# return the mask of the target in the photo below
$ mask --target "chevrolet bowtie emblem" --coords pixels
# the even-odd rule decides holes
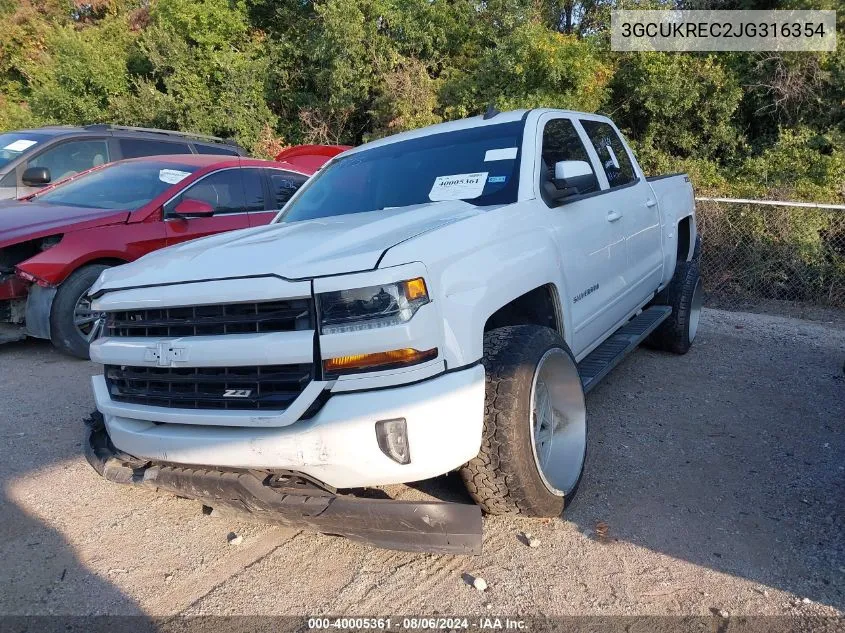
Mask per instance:
[[[187,358],[187,349],[183,347],[176,347],[169,343],[165,342],[160,342],[155,346],[147,347],[145,350],[144,360],[150,362],[156,362],[157,365],[163,367],[171,366],[174,362],[184,362]]]

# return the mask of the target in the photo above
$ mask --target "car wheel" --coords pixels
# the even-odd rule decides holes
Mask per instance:
[[[587,428],[584,392],[573,355],[559,334],[548,328],[537,326],[511,326],[492,330],[485,335],[483,364],[486,372],[485,420],[480,453],[460,470],[471,497],[489,514],[515,514],[549,517],[558,516],[575,495],[583,473],[586,455]]]
[[[649,347],[684,355],[690,348],[697,335],[704,295],[699,270],[698,260],[678,262],[673,278],[670,283],[654,300],[654,305],[667,305],[672,307],[672,314],[646,340]]]
[[[93,311],[87,293],[104,269],[110,268],[106,265],[89,265],[77,270],[68,277],[59,287],[52,305],[50,320],[51,326],[51,341],[56,348],[65,353],[83,359],[89,359],[89,344],[99,334],[103,323],[102,315]]]

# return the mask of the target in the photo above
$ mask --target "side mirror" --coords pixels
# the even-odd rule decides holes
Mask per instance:
[[[51,182],[51,175],[49,169],[44,167],[29,167],[24,172],[22,176],[22,181],[24,185],[31,186],[42,186]]]
[[[574,195],[591,191],[597,188],[598,182],[596,177],[589,163],[585,161],[560,161],[555,164],[555,174],[554,183],[557,189],[565,192],[565,196]]]
[[[185,218],[196,217],[211,217],[214,213],[214,207],[206,201],[188,198],[185,198],[177,204],[173,211],[176,216]]]

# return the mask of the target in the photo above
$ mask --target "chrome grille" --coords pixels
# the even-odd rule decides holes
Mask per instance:
[[[166,367],[140,367],[105,365],[105,377],[111,398],[116,401],[154,406],[189,409],[268,410],[284,410],[296,399],[313,378],[313,364],[303,364],[231,367],[178,368]]]
[[[138,309],[108,312],[106,316],[105,335],[112,337],[166,337],[296,331],[314,329],[313,304],[312,299],[290,299],[265,302],[225,304],[149,309]]]

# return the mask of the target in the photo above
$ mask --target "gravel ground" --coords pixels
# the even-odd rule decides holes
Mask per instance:
[[[98,477],[81,456],[82,419],[93,409],[87,377],[98,372],[97,366],[62,357],[47,343],[33,341],[0,347],[0,486],[0,614],[222,614],[369,615],[382,614],[709,615],[719,609],[732,615],[836,615],[845,612],[845,375],[845,330],[842,326],[778,317],[705,310],[697,344],[683,357],[641,350],[632,355],[588,397],[590,426],[588,469],[578,497],[563,520],[530,521],[496,517],[485,520],[484,554],[478,557],[418,555],[380,550],[333,537],[204,515],[196,502],[108,483]],[[460,499],[462,492],[447,477],[424,489]],[[482,593],[470,586],[474,577],[482,577],[489,587]],[[230,531],[244,537],[238,546],[226,542]],[[539,541],[537,548],[525,544],[523,530]],[[401,496],[423,494],[409,487]]]

